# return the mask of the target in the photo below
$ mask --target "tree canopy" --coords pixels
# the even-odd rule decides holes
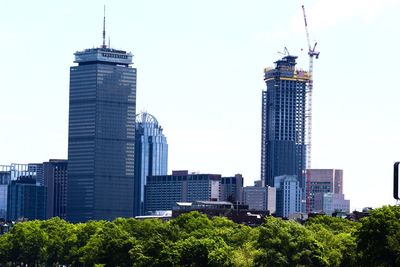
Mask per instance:
[[[400,266],[400,208],[396,206],[386,206],[372,211],[370,216],[358,222],[326,216],[319,216],[310,219],[304,224],[271,217],[266,218],[264,224],[254,228],[234,223],[226,218],[220,217],[209,218],[198,212],[187,213],[167,222],[155,219],[141,220],[119,218],[111,222],[103,221],[90,221],[86,223],[72,224],[57,218],[44,221],[31,221],[18,223],[7,233],[0,237],[0,266],[7,266],[171,266],[384,266]]]

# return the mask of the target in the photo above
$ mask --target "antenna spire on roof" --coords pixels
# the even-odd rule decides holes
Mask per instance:
[[[105,27],[105,4],[104,6],[104,10],[103,25],[103,41],[102,48],[107,48],[106,44],[105,43],[105,34],[106,36]]]

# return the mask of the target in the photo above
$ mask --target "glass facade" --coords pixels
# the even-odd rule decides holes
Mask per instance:
[[[132,55],[124,51],[106,48],[94,48],[75,53],[75,62],[79,64],[70,68],[69,124],[67,218],[70,222],[80,222],[103,219],[112,220],[118,217],[129,217],[133,216],[135,123],[136,101],[136,69],[131,67],[132,61]]]
[[[265,181],[265,185],[274,186],[274,177],[281,175],[295,175],[299,178],[300,185],[303,189],[305,182],[305,173],[307,161],[306,128],[306,95],[307,83],[309,79],[306,72],[295,69],[296,61],[297,57],[291,56],[287,56],[275,62],[276,66],[274,69],[266,69],[264,72],[264,78],[267,88],[262,94],[262,142],[261,165],[261,179]]]
[[[144,190],[146,183],[147,176],[160,175],[167,175],[168,167],[168,146],[166,138],[163,133],[163,129],[158,123],[155,117],[148,113],[142,112],[136,116],[135,159],[135,190],[134,194],[135,198],[134,203],[134,215],[144,215]]]
[[[7,220],[16,220],[21,219],[36,220],[34,219],[42,220],[46,220],[46,210],[47,188],[36,183],[36,179],[29,177],[21,177],[17,180],[13,180],[8,187],[7,202]]]
[[[7,201],[8,189],[8,185],[6,184],[0,184],[0,219],[5,219],[7,216]]]

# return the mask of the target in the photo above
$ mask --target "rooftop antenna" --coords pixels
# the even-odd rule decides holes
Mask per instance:
[[[109,35],[108,46],[110,48],[111,48],[110,41],[110,37]]]
[[[105,43],[105,34],[106,36],[105,27],[105,4],[104,6],[104,10],[103,25],[103,34],[102,38],[103,36],[103,41],[102,48],[107,48],[106,44]]]

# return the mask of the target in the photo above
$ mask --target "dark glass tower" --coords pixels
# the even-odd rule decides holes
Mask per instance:
[[[134,204],[134,215],[144,215],[144,195],[146,182],[148,176],[167,175],[168,153],[168,144],[162,128],[155,117],[145,111],[136,116],[136,133],[135,140],[136,138],[135,155],[135,190],[134,195],[135,199]]]
[[[265,185],[274,186],[274,177],[282,175],[296,175],[301,187],[304,187],[305,172],[307,165],[307,151],[308,147],[306,143],[306,115],[307,83],[309,79],[308,73],[295,69],[296,61],[297,57],[288,55],[275,62],[276,66],[272,69],[265,69],[264,74],[264,78],[267,88],[262,94],[262,144],[261,167],[261,179],[265,181]]]
[[[80,222],[103,219],[112,220],[118,217],[129,217],[133,216],[134,178],[135,113],[136,109],[136,69],[131,67],[132,61],[132,54],[125,51],[108,48],[104,45],[100,48],[88,49],[75,53],[75,62],[79,64],[70,68],[69,130],[68,165],[67,221]]]

